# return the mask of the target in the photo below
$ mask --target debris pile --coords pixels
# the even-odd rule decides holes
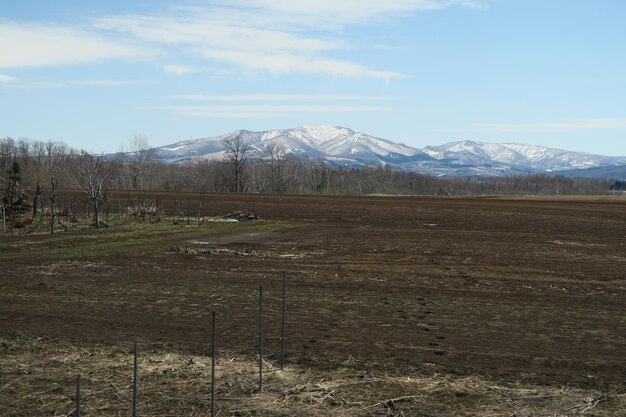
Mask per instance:
[[[236,211],[231,213],[230,213],[223,216],[223,219],[233,219],[239,221],[251,221],[258,220],[258,215],[257,217],[256,213],[252,213],[244,211]]]

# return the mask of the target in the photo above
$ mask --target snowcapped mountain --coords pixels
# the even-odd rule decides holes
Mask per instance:
[[[345,161],[349,165],[363,165],[368,164],[383,165],[388,163],[387,159],[396,160],[403,157],[413,157],[417,155],[431,159],[418,149],[361,133],[343,127],[323,126],[304,126],[293,129],[258,132],[240,130],[216,137],[183,141],[153,149],[163,161],[176,163],[193,160],[216,159],[224,157],[224,148],[223,141],[230,138],[241,137],[261,157],[268,144],[273,143],[283,146],[290,153],[334,161]]]
[[[216,137],[183,141],[152,149],[159,158],[168,163],[181,163],[225,158],[223,140],[239,137],[251,146],[251,158],[262,158],[269,143],[281,145],[290,153],[315,159],[320,159],[335,167],[381,166],[388,164],[396,169],[418,172],[431,175],[488,176],[576,170],[626,164],[626,157],[609,157],[577,152],[572,152],[540,146],[509,143],[496,144],[473,141],[452,142],[439,146],[430,146],[420,149],[372,136],[343,127],[327,126],[303,126],[298,128],[257,132],[240,130]]]
[[[596,167],[617,165],[624,162],[626,158],[616,158],[577,152],[573,152],[534,145],[528,145],[512,143],[496,144],[472,141],[451,142],[440,146],[424,148],[424,152],[433,158],[459,164],[481,165],[498,163],[513,167],[525,168],[534,171],[544,171],[548,172],[575,169],[583,169]]]

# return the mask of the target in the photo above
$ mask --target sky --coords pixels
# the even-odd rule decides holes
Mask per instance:
[[[145,135],[152,147],[184,140],[215,136],[239,129],[256,130],[284,129],[307,125],[335,125],[417,147],[462,140],[523,143],[614,156],[626,156],[626,0],[180,0],[176,1],[0,0],[0,138],[62,141],[74,148],[100,153],[128,150],[132,135]]]

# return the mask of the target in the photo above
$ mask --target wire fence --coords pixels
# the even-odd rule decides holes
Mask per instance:
[[[258,353],[259,357],[258,372],[258,392],[263,391],[264,367],[264,353],[265,348],[264,343],[264,307],[263,286],[259,286],[258,334],[259,340]],[[217,351],[216,330],[216,311],[212,312],[211,337],[211,384],[210,407],[211,417],[216,416],[216,378],[215,371]],[[138,402],[140,387],[139,348],[139,344],[134,341],[133,346],[132,400],[130,405],[132,417],[138,417]],[[283,270],[280,274],[282,292],[281,301],[281,322],[280,345],[280,370],[284,369],[285,363],[285,327],[286,305],[286,289],[287,275]],[[84,405],[84,402],[81,406],[81,387],[82,389],[81,374],[76,375],[75,394],[75,404],[74,411],[68,416],[80,417],[81,413],[81,409]]]
[[[202,222],[209,217],[218,215],[217,207],[211,196],[205,193],[179,193],[135,191],[111,191],[98,204],[99,225],[106,226],[119,219],[135,220],[149,222],[171,221],[176,224],[183,223],[189,224]],[[72,228],[72,224],[77,224],[93,218],[95,209],[94,201],[78,190],[65,189],[58,192],[54,204],[47,194],[43,193],[33,203],[31,208],[18,208],[10,210],[4,206],[0,207],[0,215],[2,230],[15,229],[36,229],[40,225],[42,230],[50,227],[50,222],[54,223],[55,230]],[[256,210],[253,203],[234,214],[239,214],[238,220],[256,219]],[[220,213],[224,215],[233,213]]]

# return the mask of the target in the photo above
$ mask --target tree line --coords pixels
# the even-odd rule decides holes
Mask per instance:
[[[4,174],[0,185],[3,207],[12,213],[30,209],[35,210],[42,204],[38,199],[42,188],[80,188],[93,206],[96,226],[99,204],[106,200],[108,190],[122,190],[271,193],[365,195],[376,194],[465,196],[470,195],[588,195],[609,193],[612,183],[598,179],[577,179],[541,174],[534,174],[487,178],[435,177],[412,172],[394,170],[388,166],[378,166],[354,168],[331,168],[324,161],[293,155],[279,144],[270,143],[263,152],[254,151],[240,136],[223,140],[224,158],[220,160],[203,160],[178,164],[168,164],[159,160],[143,135],[135,135],[129,141],[130,150],[111,156],[104,156],[75,150],[60,142],[44,142],[25,139],[16,140],[9,138],[0,139],[0,172]]]

